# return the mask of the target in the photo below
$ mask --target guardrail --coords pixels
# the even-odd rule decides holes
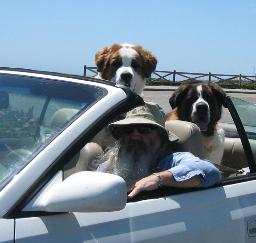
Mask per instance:
[[[97,68],[95,67],[89,67],[85,65],[84,66],[84,76],[88,76],[91,77],[96,75],[97,73]],[[89,76],[88,74],[89,71]]]
[[[173,85],[177,84],[182,81],[191,80],[201,80],[213,82],[224,83],[229,81],[236,82],[236,84],[242,86],[243,82],[256,84],[256,76],[251,75],[233,74],[219,74],[208,72],[210,73],[200,73],[180,72],[175,70],[173,71],[163,71],[157,70],[155,71],[154,71],[149,80],[150,83],[156,83],[160,81],[165,81]],[[85,65],[84,66],[84,76],[95,76],[97,73],[97,68],[95,67],[89,67]]]

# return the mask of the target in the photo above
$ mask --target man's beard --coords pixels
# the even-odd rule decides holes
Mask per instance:
[[[104,172],[115,174],[120,176],[126,181],[128,190],[133,187],[136,182],[141,179],[151,174],[152,174],[153,170],[156,166],[157,159],[159,155],[159,149],[154,148],[154,145],[147,147],[143,141],[139,140],[130,140],[132,139],[126,140],[122,139],[121,141],[117,141],[114,147],[110,148],[107,152],[102,159],[105,163]]]

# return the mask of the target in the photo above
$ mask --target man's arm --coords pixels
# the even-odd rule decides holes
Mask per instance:
[[[132,198],[140,192],[153,190],[158,188],[160,184],[166,186],[184,188],[199,187],[208,187],[220,182],[221,180],[221,176],[220,172],[213,164],[208,161],[199,159],[199,158],[188,152],[179,152],[173,154],[173,163],[175,166],[166,166],[171,168],[156,174],[151,175],[142,179],[136,183],[134,187],[129,194],[128,197]],[[168,165],[168,161],[171,159],[167,157],[167,160],[164,162]]]
[[[201,176],[197,175],[183,181],[176,181],[174,178],[173,174],[169,171],[163,171],[156,174],[153,174],[140,180],[136,182],[134,187],[128,195],[129,198],[132,198],[142,191],[148,191],[157,189],[160,185],[165,186],[183,188],[188,188],[197,187],[201,185],[202,184],[202,180]]]

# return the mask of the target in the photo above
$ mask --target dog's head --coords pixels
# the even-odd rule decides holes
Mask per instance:
[[[155,56],[150,52],[142,47],[138,45],[124,44],[115,44],[110,47],[106,47],[98,51],[95,56],[95,60],[99,77],[108,80],[112,81],[119,85],[129,87],[133,91],[140,95],[142,94],[145,83],[145,78],[148,78],[156,68],[157,60]]]
[[[202,82],[186,82],[181,84],[177,90],[173,94],[170,98],[169,102],[172,108],[177,110],[178,119],[192,122],[198,125],[201,131],[208,135],[212,135],[213,134],[216,123],[220,120],[222,111],[222,107],[225,103],[225,99],[226,93],[218,86],[210,83]]]

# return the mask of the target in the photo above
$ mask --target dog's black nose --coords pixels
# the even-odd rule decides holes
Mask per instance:
[[[130,86],[131,78],[132,80],[132,74],[128,72],[123,73],[121,74],[121,78],[125,84],[126,86]]]
[[[202,113],[206,113],[208,111],[208,107],[206,103],[202,102],[199,102],[196,106],[197,112]]]

